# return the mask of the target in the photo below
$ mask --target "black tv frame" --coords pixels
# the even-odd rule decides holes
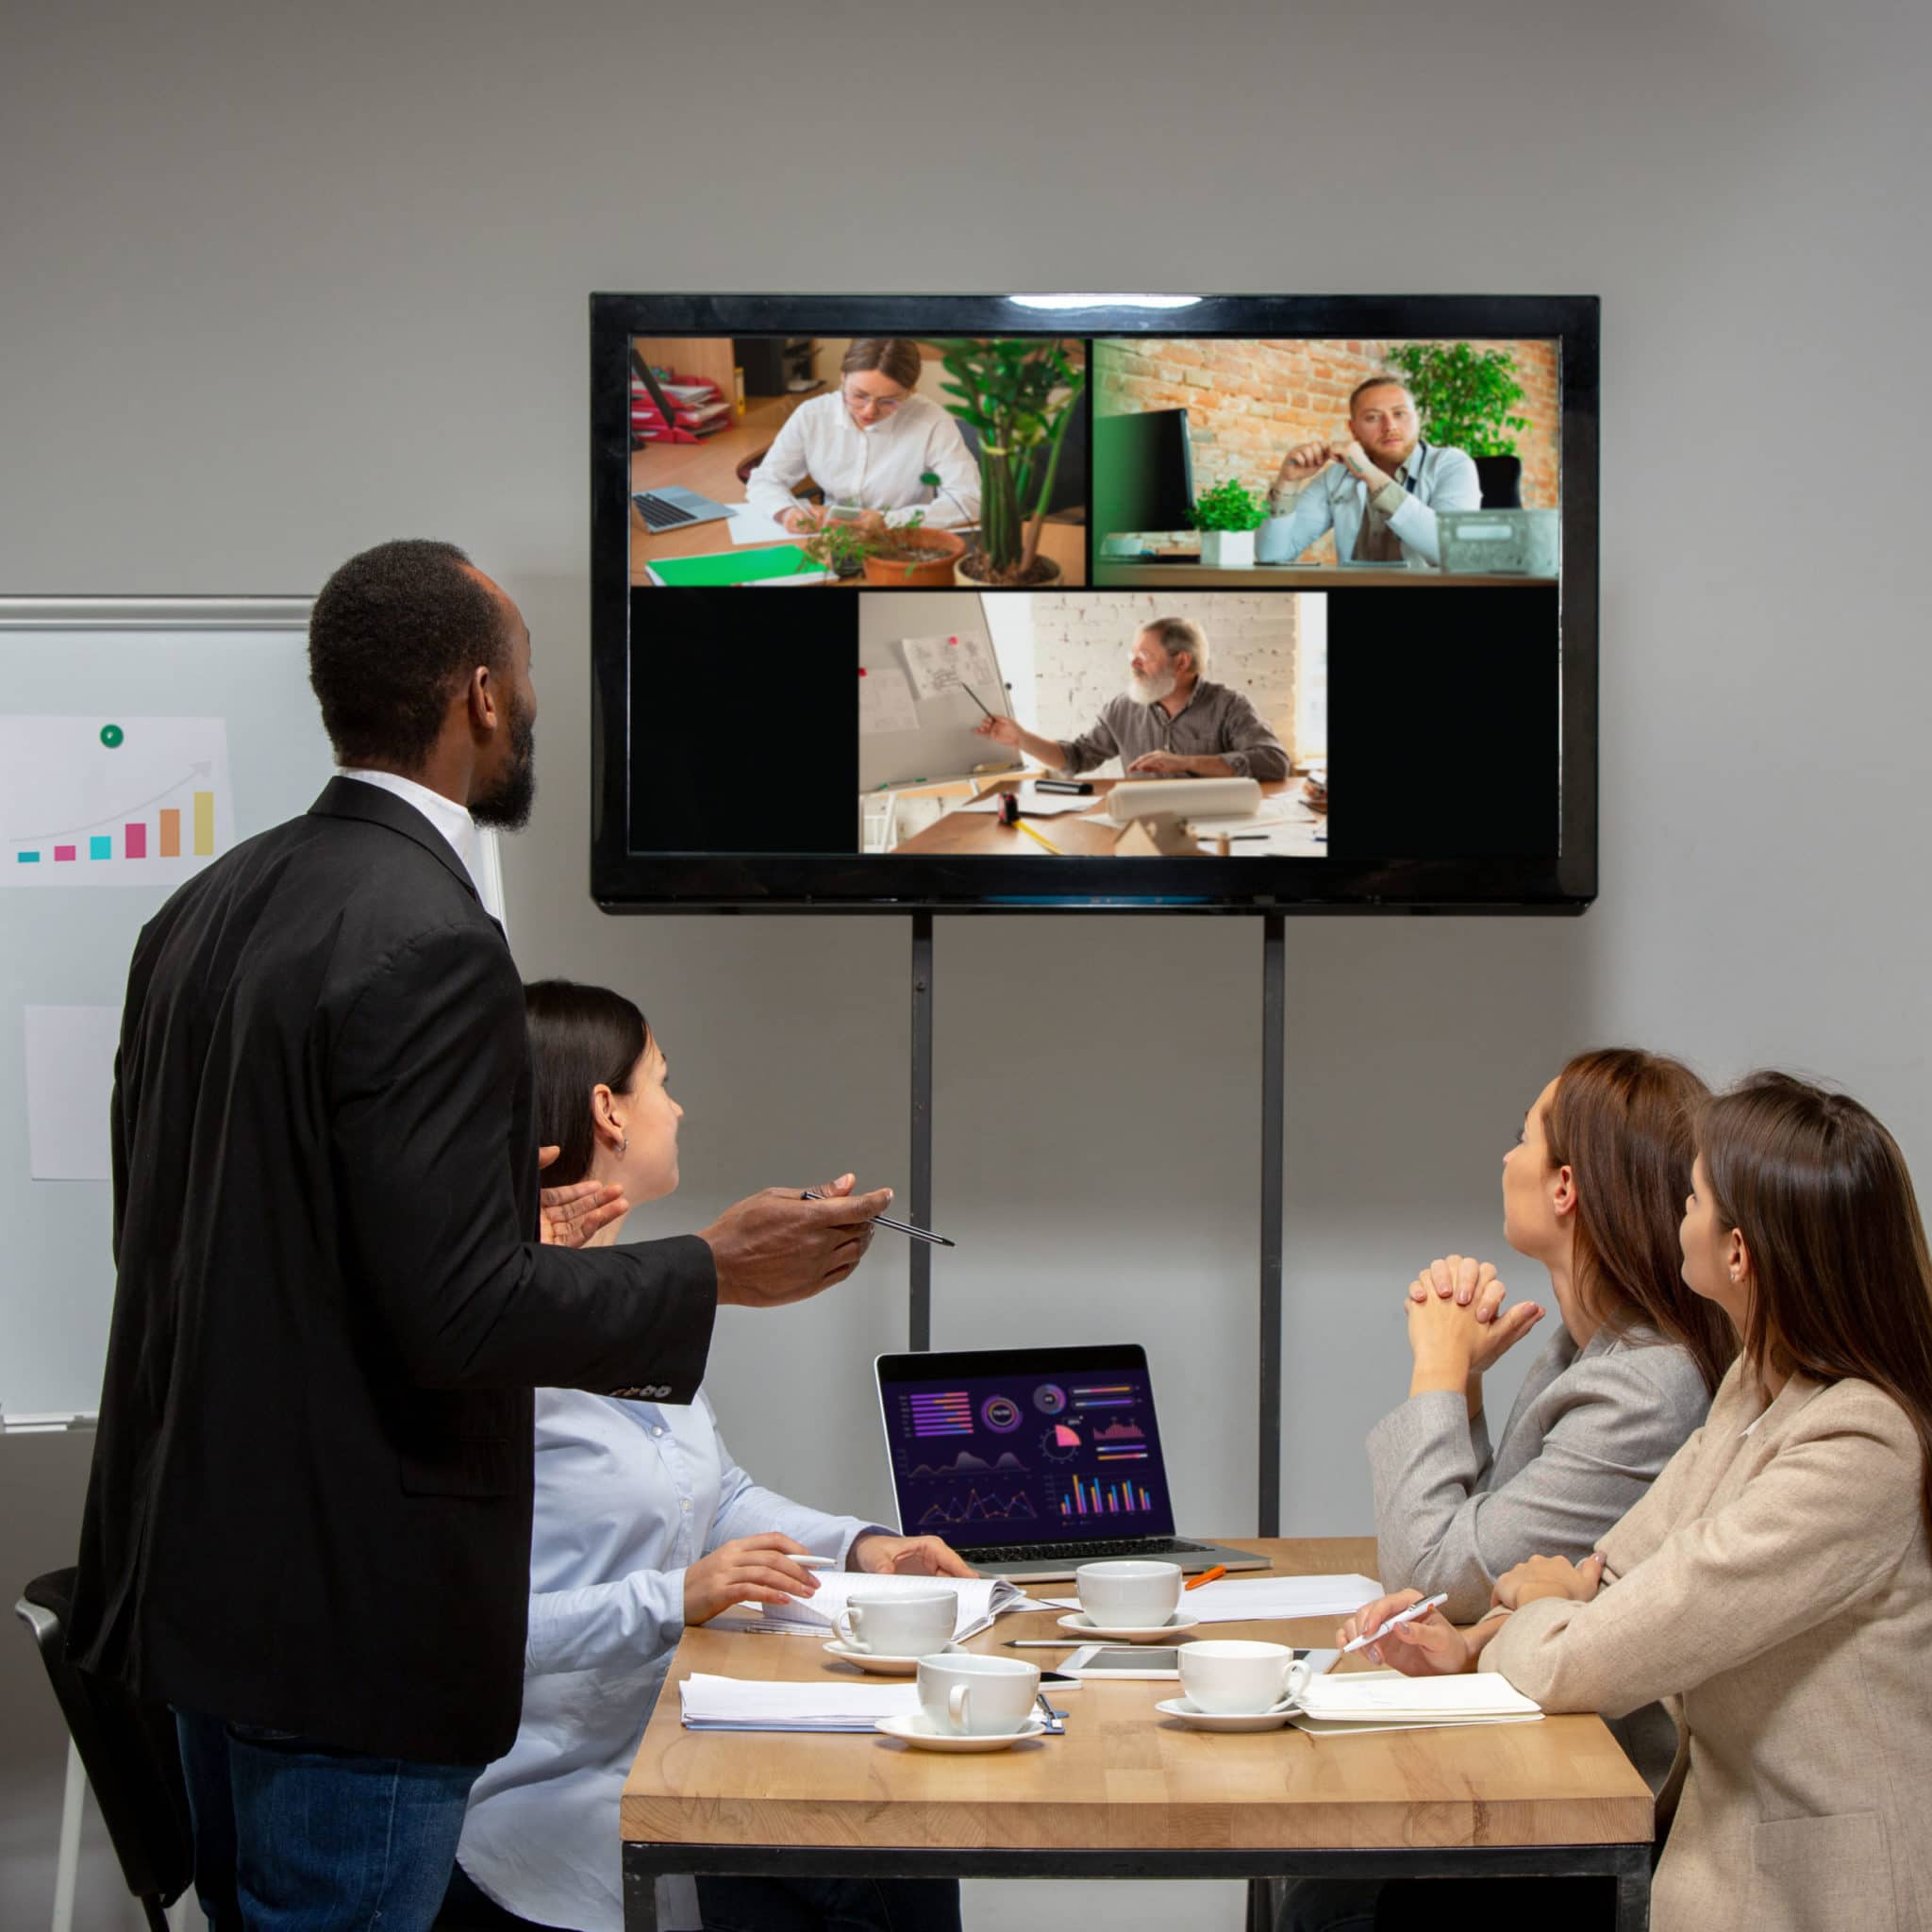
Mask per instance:
[[[608,912],[1140,912],[1345,914],[1349,913],[1579,913],[1596,896],[1598,876],[1599,297],[1574,295],[1221,295],[1191,298],[1185,307],[1135,296],[678,293],[593,293],[591,298],[591,897]],[[820,335],[1164,337],[1552,340],[1559,341],[1561,513],[1559,854],[1551,858],[1474,860],[1214,858],[1210,884],[1198,858],[1032,858],[657,854],[631,850],[627,790],[630,765],[630,342],[635,336]]]

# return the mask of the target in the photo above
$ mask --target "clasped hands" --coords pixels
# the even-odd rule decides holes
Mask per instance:
[[[1602,1583],[1605,1558],[1594,1552],[1577,1565],[1562,1557],[1538,1556],[1513,1567],[1498,1579],[1492,1591],[1491,1615],[1466,1630],[1456,1627],[1436,1608],[1397,1626],[1363,1652],[1371,1660],[1409,1675],[1422,1676],[1462,1674],[1475,1669],[1483,1647],[1497,1626],[1496,1611],[1517,1609],[1542,1597],[1560,1597],[1586,1603],[1593,1599]],[[1383,1596],[1365,1606],[1338,1628],[1338,1649],[1421,1600],[1422,1592],[1411,1589]]]
[[[1416,1367],[1411,1394],[1429,1389],[1462,1390],[1542,1319],[1543,1309],[1535,1302],[1523,1302],[1504,1310],[1507,1290],[1492,1265],[1457,1254],[1434,1259],[1408,1286],[1406,1304],[1408,1337]]]
[[[820,1586],[814,1573],[791,1559],[809,1554],[805,1545],[775,1530],[727,1541],[686,1568],[684,1582],[684,1621],[688,1627],[705,1624],[736,1603],[746,1601],[770,1604],[814,1595]],[[859,1535],[851,1547],[846,1567],[872,1574],[939,1575],[971,1577],[976,1574],[943,1540],[934,1537],[904,1537],[875,1532]]]

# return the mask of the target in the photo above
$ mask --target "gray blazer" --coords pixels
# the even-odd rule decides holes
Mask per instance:
[[[1465,1625],[1484,1615],[1497,1576],[1533,1555],[1557,1555],[1578,1562],[1641,1498],[1680,1446],[1703,1422],[1711,1398],[1689,1352],[1642,1328],[1616,1337],[1601,1328],[1580,1351],[1561,1322],[1523,1384],[1499,1444],[1492,1452],[1483,1416],[1471,1423],[1460,1391],[1433,1391],[1409,1398],[1378,1424],[1367,1439],[1374,1491],[1380,1578],[1386,1591],[1413,1587],[1426,1595],[1447,1592],[1444,1616]],[[1657,1790],[1669,1771],[1675,1729],[1657,1705],[1612,1725],[1631,1759]]]

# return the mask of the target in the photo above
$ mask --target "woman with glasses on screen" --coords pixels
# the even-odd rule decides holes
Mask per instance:
[[[1412,1675],[1493,1670],[1550,1712],[1617,1712],[1665,1698],[1680,1735],[1671,1783],[1675,1818],[1655,1878],[1651,1921],[1659,1932],[1890,1932],[1932,1925],[1932,1840],[1925,1828],[1932,1732],[1932,1261],[1907,1165],[1894,1139],[1859,1103],[1787,1076],[1766,1073],[1707,1104],[1696,1123],[1697,1154],[1679,1233],[1683,1279],[1732,1324],[1741,1347],[1699,1431],[1585,1559],[1539,1555],[1497,1579],[1493,1612],[1465,1631],[1432,1611],[1372,1646],[1368,1655]],[[1391,1886],[1384,1903],[1401,1922],[1516,1901],[1510,1882],[1482,1897]],[[1364,1607],[1339,1633],[1343,1642],[1416,1599],[1408,1590]]]
[[[619,1796],[680,1635],[741,1600],[770,1603],[812,1595],[818,1583],[793,1557],[813,1554],[869,1574],[974,1574],[939,1538],[906,1538],[857,1519],[824,1514],[757,1485],[728,1456],[706,1394],[686,1407],[574,1391],[536,1391],[535,1494],[525,1680],[520,1729],[509,1754],[486,1768],[473,1789],[441,1926],[511,1932],[532,1925],[579,1932],[622,1932]],[[677,1187],[680,1108],[668,1092],[665,1054],[635,1004],[606,989],[551,980],[525,988],[541,1141],[560,1150],[547,1175],[617,1185],[631,1203],[664,1198]],[[688,1881],[658,1881],[660,1924],[718,1932],[958,1932],[958,1886],[951,1881],[699,1879],[694,1909]],[[592,1238],[598,1245],[616,1240],[621,1220]]]
[[[747,481],[747,501],[791,532],[808,533],[836,512],[874,532],[906,523],[916,511],[928,529],[976,525],[979,512],[978,467],[956,419],[938,404],[915,392],[923,362],[917,344],[907,339],[863,338],[852,341],[841,361],[839,390],[803,403],[793,411]],[[824,495],[823,507],[802,502],[794,492],[808,476]],[[922,480],[927,474],[939,476],[938,487]]]

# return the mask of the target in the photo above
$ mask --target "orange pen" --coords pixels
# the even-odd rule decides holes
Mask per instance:
[[[1186,1583],[1183,1589],[1190,1591],[1210,1582],[1226,1574],[1226,1565],[1217,1564]]]

